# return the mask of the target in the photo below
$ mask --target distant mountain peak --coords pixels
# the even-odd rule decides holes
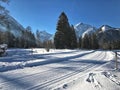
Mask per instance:
[[[48,32],[46,30],[43,30],[39,32],[46,33]]]
[[[44,30],[42,31],[40,31],[40,38],[41,42],[48,41],[46,40],[51,40],[51,39],[53,35]]]
[[[93,27],[91,25],[80,22],[81,23],[76,24],[75,27],[76,28],[83,27],[87,27],[85,28],[89,27]]]
[[[104,31],[109,30],[114,28],[108,25],[102,25],[101,30]]]
[[[81,22],[75,25],[76,26],[83,25],[84,23]]]
[[[74,26],[77,38],[82,37],[84,37],[82,35],[84,34],[82,33],[89,34],[97,30],[97,28],[92,26],[91,25],[80,22],[81,23],[79,23]]]

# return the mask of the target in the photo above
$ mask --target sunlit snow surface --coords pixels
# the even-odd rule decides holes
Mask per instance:
[[[46,50],[44,49],[8,49],[7,54],[8,52],[8,55],[4,57],[0,57],[0,90],[65,90],[63,89],[72,90],[120,90],[120,84],[119,86],[120,80],[120,75],[119,70],[117,71],[114,70],[115,65],[114,62],[114,54],[112,51],[92,50],[70,50],[66,49],[60,50],[51,49],[50,52],[46,52]],[[119,61],[120,54],[119,52],[118,55],[118,59]]]

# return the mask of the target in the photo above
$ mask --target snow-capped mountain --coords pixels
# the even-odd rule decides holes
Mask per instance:
[[[5,17],[4,18],[0,18],[0,30],[3,31],[7,31],[8,30],[14,34],[14,36],[19,37],[17,36],[21,36],[22,31],[25,30],[23,26],[16,21],[13,17],[7,14],[3,16]],[[1,14],[0,16],[2,16]]]
[[[108,25],[103,25],[100,27],[100,31],[104,32],[110,30],[120,30],[119,28],[115,28]]]
[[[91,34],[91,33],[96,31],[97,29],[97,28],[92,26],[88,24],[80,23],[79,23],[74,26],[77,38],[82,37],[84,37],[85,34]]]
[[[45,31],[40,31],[40,38],[41,42],[47,41],[48,40],[52,40],[53,35],[49,33],[44,30]]]
[[[94,27],[90,28],[88,28],[82,35],[82,37],[83,39],[86,34],[89,35],[90,35],[97,31],[98,30]]]
[[[101,28],[102,31],[111,30],[109,29],[114,29],[114,28],[108,25],[103,25]]]
[[[110,48],[112,48],[112,46],[114,43],[120,43],[120,29],[119,28],[115,28],[107,25],[104,25],[100,27],[98,32],[97,33],[98,42],[100,46],[104,45],[104,48],[109,45]],[[120,44],[118,44],[118,45],[119,45]],[[106,45],[106,46],[105,47],[105,45]],[[115,46],[116,46],[116,45],[115,44]]]

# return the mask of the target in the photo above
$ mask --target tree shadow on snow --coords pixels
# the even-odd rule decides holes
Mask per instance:
[[[63,54],[70,54],[71,52],[72,51],[65,52],[54,53],[42,54],[33,54],[32,55],[31,50],[12,50],[14,51],[10,51],[7,53],[12,53],[12,55],[7,55],[9,56],[0,58],[0,62],[20,62],[29,61],[37,59],[46,59],[47,57],[46,56],[50,55]],[[79,52],[78,50],[75,50],[74,52],[73,50],[72,53]]]
[[[9,82],[11,86],[12,85],[18,88],[20,88],[24,89],[31,86],[33,84],[27,83],[26,82],[19,79],[14,79],[14,81],[12,76],[4,75],[0,74],[0,78],[4,80],[6,82],[2,82],[0,83],[1,85],[4,84],[2,85],[7,84],[6,87],[7,87],[8,84],[9,87]],[[14,76],[14,78],[15,78],[15,77]]]
[[[93,52],[87,52],[82,54],[74,55],[76,56],[71,56],[63,58],[59,58],[51,59],[47,59],[47,60],[34,63],[29,64],[29,63],[25,66],[29,67],[36,66],[49,64],[53,63],[57,63],[65,61],[70,61],[68,60],[78,58],[84,56],[88,54],[94,53],[96,51],[91,51]]]
[[[45,55],[32,55],[36,58],[31,58],[32,57],[27,58],[23,58],[23,60],[22,59],[21,57],[20,60],[16,60],[19,58],[14,58],[10,60],[8,58],[8,61],[7,60],[3,60],[5,63],[5,61],[10,62],[13,61],[13,62],[17,61],[21,61],[35,60],[37,58],[38,59],[46,58],[47,59],[44,61],[39,61],[30,63],[26,63],[26,61],[24,64],[24,62],[19,65],[14,66],[10,66],[3,68],[5,67],[0,68],[0,72],[4,72],[5,71],[17,69],[26,67],[30,67],[44,65],[55,63],[63,62],[64,61],[69,61],[67,60],[78,58],[84,56],[88,54],[94,53],[96,51],[91,51],[93,52],[86,52],[82,54],[74,55],[76,56],[71,56],[63,58],[59,58],[49,59],[45,57],[47,56]],[[2,62],[2,59],[1,60]]]
[[[78,61],[72,61],[74,62],[79,63],[83,63],[92,64],[96,64],[94,65],[99,64],[103,64],[108,62],[109,61],[105,61],[99,60],[100,61],[96,60],[82,60]]]

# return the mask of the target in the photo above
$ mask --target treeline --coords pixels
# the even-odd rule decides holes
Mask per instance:
[[[120,29],[116,28],[118,29],[115,28],[113,28],[104,32],[103,31],[102,33],[100,28],[99,31],[100,31],[97,35],[98,43],[99,44],[99,48],[106,49],[111,49],[109,50],[116,49],[120,49]]]
[[[89,35],[87,34],[85,34],[84,37],[80,37],[79,40],[79,47],[78,45],[79,48],[88,49],[98,49],[99,47],[97,37],[98,36],[94,33]]]
[[[98,34],[98,31],[89,35],[87,34],[82,38],[81,36],[79,39],[79,48],[90,49],[108,49],[106,50],[120,49],[120,30],[109,30],[105,32],[99,32]]]
[[[20,36],[16,36],[9,30],[4,31],[0,30],[0,44],[3,44],[4,43],[8,45],[8,47],[12,48],[10,47],[24,48],[35,47],[36,45],[35,35],[34,35],[30,29],[30,27],[27,27],[26,30],[21,31],[21,32]]]
[[[40,38],[40,34],[38,30],[36,33],[36,36],[32,31],[32,30],[30,26],[29,26],[24,30],[20,31],[18,36],[13,34],[11,31],[12,30],[5,30],[7,31],[0,30],[0,44],[7,44],[9,48],[32,48],[36,47],[41,48],[54,48],[54,45],[52,41],[50,40],[48,40],[41,42]]]
[[[36,47],[41,48],[55,48],[54,44],[52,40],[41,40],[41,34],[39,30],[36,30],[36,36],[35,34],[36,38]]]

